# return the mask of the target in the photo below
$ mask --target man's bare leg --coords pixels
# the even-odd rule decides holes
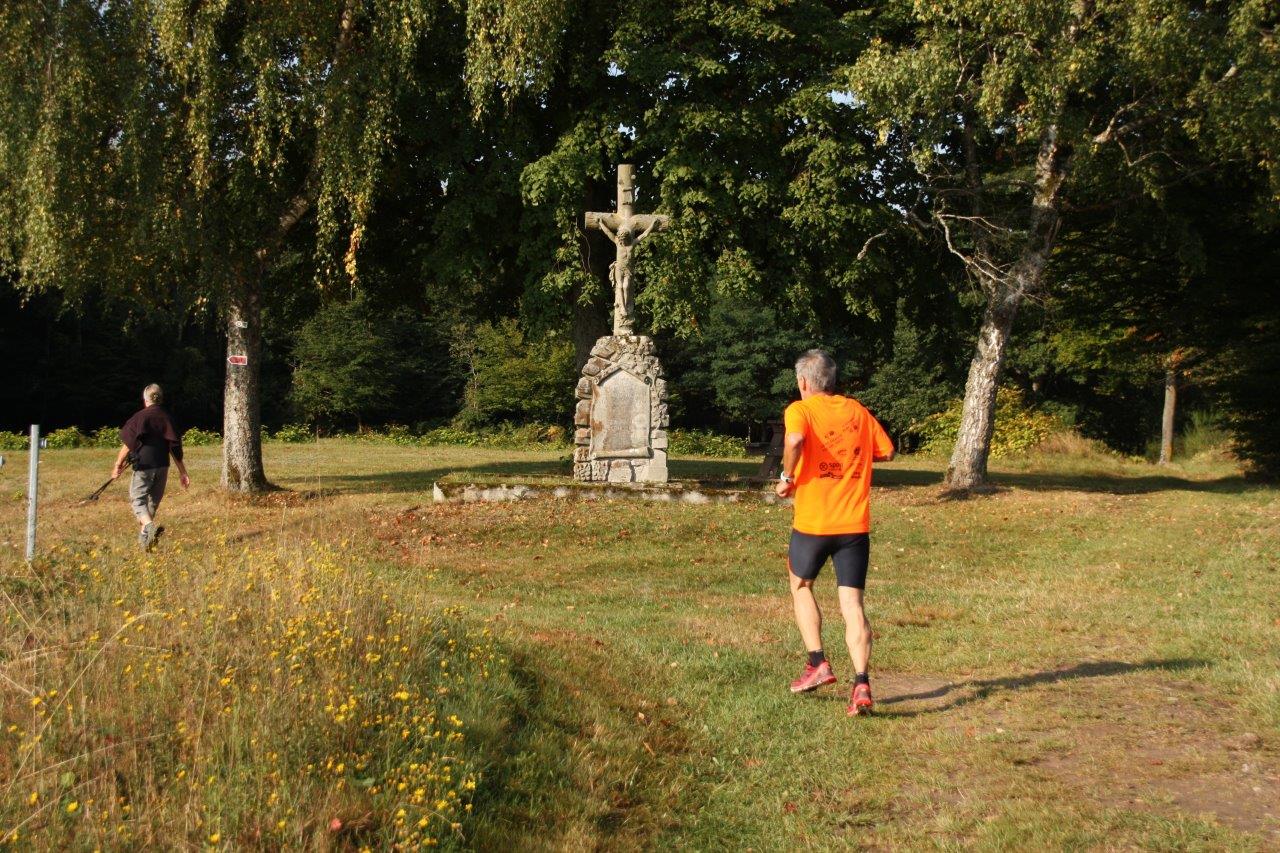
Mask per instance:
[[[796,622],[807,651],[816,652],[823,649],[821,637],[821,613],[812,591],[813,581],[802,579],[788,571],[794,611]]]
[[[839,586],[838,591],[841,610],[845,625],[846,643],[855,668],[855,673],[868,673],[872,642],[871,628],[864,612],[863,601],[864,590],[853,587]]]

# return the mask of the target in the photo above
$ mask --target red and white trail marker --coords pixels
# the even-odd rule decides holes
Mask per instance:
[[[226,359],[230,365],[241,366],[247,366],[248,362],[248,357],[245,355],[231,355]]]

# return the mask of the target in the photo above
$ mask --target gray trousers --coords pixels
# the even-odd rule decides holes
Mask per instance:
[[[164,494],[167,482],[168,467],[143,470],[134,470],[129,489],[131,508],[140,521],[145,516],[153,519]]]

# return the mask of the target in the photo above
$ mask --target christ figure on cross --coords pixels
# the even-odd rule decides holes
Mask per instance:
[[[584,226],[601,230],[616,245],[616,260],[610,267],[610,276],[614,289],[613,335],[618,336],[634,334],[634,290],[632,284],[631,253],[633,246],[654,232],[665,230],[669,225],[669,216],[653,214],[634,214],[634,192],[633,165],[620,165],[618,169],[617,188],[617,211],[613,213],[587,212]]]

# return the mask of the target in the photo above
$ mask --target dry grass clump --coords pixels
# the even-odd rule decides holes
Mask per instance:
[[[1062,429],[1054,431],[1036,445],[1035,450],[1041,454],[1085,459],[1114,460],[1118,455],[1099,441],[1085,437],[1073,430]]]
[[[478,777],[477,762],[466,741],[461,684],[474,693],[502,663],[487,629],[463,629],[453,612],[430,612],[412,605],[344,548],[311,543],[297,549],[238,550],[224,543],[197,554],[174,548],[144,557],[99,545],[81,553],[65,549],[26,577],[2,581],[6,599],[0,641],[0,843],[48,849],[201,846],[271,849],[290,847],[409,849],[460,839]]]

